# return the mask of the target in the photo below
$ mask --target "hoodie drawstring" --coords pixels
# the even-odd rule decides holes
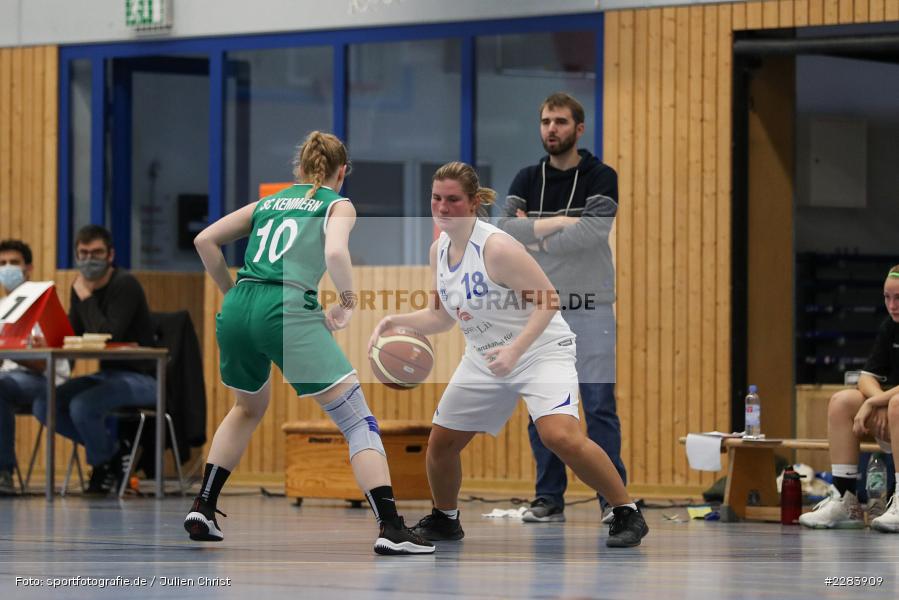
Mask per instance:
[[[565,216],[567,216],[569,209],[574,197],[578,178],[579,170],[575,171],[574,181],[565,211]]]
[[[542,216],[542,210],[544,202],[544,195],[546,179],[545,171],[546,161],[542,161],[541,164],[541,170],[542,178],[539,209],[538,216]],[[574,181],[565,210],[565,216],[567,216],[575,193],[578,179],[579,169],[576,168],[575,172]]]
[[[542,178],[540,200],[540,204],[539,208],[538,217],[542,217],[542,211],[544,198],[545,182],[546,182],[545,169],[546,161],[541,162],[541,168]]]

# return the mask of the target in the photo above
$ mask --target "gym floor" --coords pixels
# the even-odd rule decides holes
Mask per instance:
[[[299,508],[283,497],[263,497],[256,492],[222,496],[219,506],[229,517],[219,517],[226,541],[215,544],[191,543],[180,525],[190,500],[176,496],[163,499],[90,500],[75,496],[57,499],[51,505],[38,496],[0,499],[0,598],[251,598],[256,600],[286,598],[625,598],[846,598],[897,598],[899,592],[899,537],[868,531],[812,531],[775,524],[687,521],[684,508],[647,509],[651,532],[639,548],[620,550],[605,548],[606,527],[600,524],[595,502],[569,506],[565,524],[529,524],[480,516],[506,504],[462,503],[461,514],[466,534],[464,541],[440,543],[436,555],[415,557],[379,557],[370,550],[377,533],[369,509],[354,509],[343,503],[308,500]],[[117,578],[146,578],[145,585],[127,588],[81,578]],[[399,503],[410,523],[430,509],[426,502]],[[862,588],[832,585],[842,577],[883,578]]]

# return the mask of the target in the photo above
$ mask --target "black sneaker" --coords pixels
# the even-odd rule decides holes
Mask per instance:
[[[219,527],[215,515],[216,512],[226,518],[225,513],[211,507],[202,498],[197,497],[194,502],[190,511],[185,518],[183,524],[185,529],[189,534],[190,539],[196,541],[223,541],[223,533]]]
[[[413,527],[412,531],[416,534],[427,540],[436,541],[450,541],[461,540],[464,536],[464,532],[462,528],[458,517],[454,519],[448,517],[441,511],[435,508],[431,513],[420,520],[418,524]]]
[[[563,522],[566,520],[564,514],[564,506],[556,504],[545,498],[539,497],[531,503],[530,508],[525,511],[522,515],[522,522]]]
[[[5,496],[14,496],[18,495],[18,491],[13,481],[12,471],[7,470],[0,470],[0,497]]]
[[[89,482],[88,488],[84,492],[85,495],[94,496],[105,496],[113,491],[117,491],[124,475],[121,455],[117,454],[111,460],[93,468]]]
[[[649,529],[640,511],[626,506],[620,506],[613,509],[614,516],[609,528],[609,537],[606,542],[607,547],[633,547],[639,545],[641,541],[648,533]]]
[[[428,554],[434,553],[435,547],[406,526],[401,516],[395,522],[381,522],[379,535],[374,545],[374,551],[381,555],[395,555]]]

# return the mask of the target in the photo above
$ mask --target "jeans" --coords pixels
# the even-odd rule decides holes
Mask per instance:
[[[16,462],[15,451],[15,416],[18,408],[30,408],[35,400],[46,397],[46,379],[44,375],[28,370],[14,370],[0,373],[0,470],[7,471],[13,471]]]
[[[56,432],[84,446],[88,463],[95,467],[110,461],[118,450],[117,419],[109,414],[114,410],[125,407],[137,407],[148,408],[156,405],[156,379],[151,376],[131,371],[117,370],[103,370],[91,375],[73,379],[57,387],[57,411]],[[45,423],[46,413],[46,398],[40,398],[34,402],[33,411],[38,419]]]
[[[587,427],[587,436],[606,452],[625,484],[627,480],[626,469],[621,459],[621,431],[614,392],[615,380],[615,318],[611,305],[597,305],[594,310],[571,312],[563,315],[566,321],[577,336],[577,367],[580,395]],[[564,493],[567,487],[567,476],[564,463],[542,444],[533,421],[528,424],[529,437],[537,468],[536,495],[559,505],[564,504]]]

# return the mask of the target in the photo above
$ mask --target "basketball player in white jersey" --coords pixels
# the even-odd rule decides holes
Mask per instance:
[[[436,409],[427,450],[427,470],[434,503],[432,513],[422,519],[413,531],[430,540],[457,540],[463,537],[457,502],[462,478],[460,453],[478,431],[497,436],[514,410],[519,396],[523,397],[543,443],[574,471],[580,479],[608,499],[615,509],[607,545],[611,547],[638,546],[649,529],[606,453],[583,433],[578,424],[578,387],[575,337],[558,311],[558,296],[544,272],[521,244],[497,228],[478,219],[479,209],[495,200],[495,191],[480,187],[477,174],[470,165],[454,161],[439,168],[433,177],[431,207],[434,220],[441,233],[430,249],[430,264],[437,290],[430,307],[408,314],[387,316],[375,327],[369,348],[386,328],[402,326],[427,335],[449,330],[458,323],[466,339],[466,350]]]

